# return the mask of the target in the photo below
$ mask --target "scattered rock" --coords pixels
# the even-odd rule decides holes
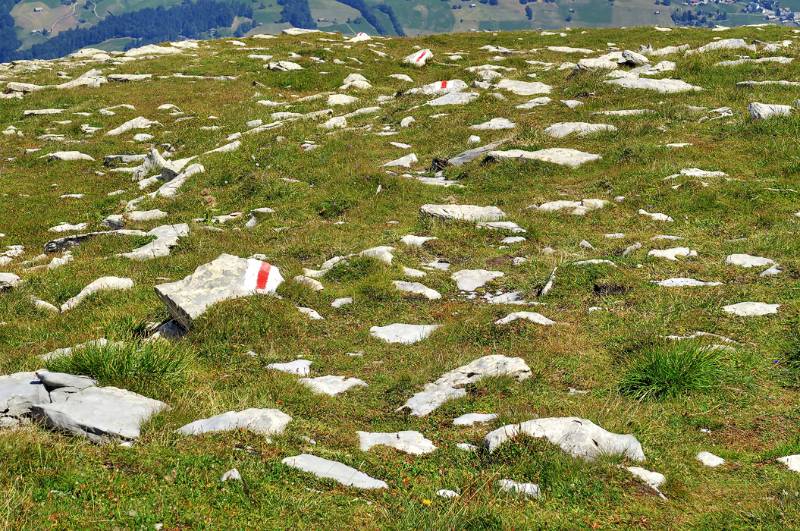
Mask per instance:
[[[404,431],[392,433],[374,433],[358,431],[360,449],[363,451],[368,451],[375,446],[387,446],[412,455],[422,455],[430,453],[436,450],[436,446],[417,431]]]
[[[778,304],[771,304],[760,302],[741,302],[739,303],[724,306],[723,310],[727,313],[742,317],[750,317],[770,315],[778,313],[778,308],[782,305]]]
[[[399,410],[407,410],[412,416],[426,416],[449,400],[466,396],[465,386],[475,383],[486,377],[508,376],[520,381],[527,379],[531,376],[531,370],[522,358],[513,358],[500,355],[489,355],[477,359],[466,365],[445,373],[434,382],[426,384],[423,391],[412,396]]]
[[[261,435],[267,436],[281,434],[292,419],[290,416],[276,409],[262,409],[251,408],[240,411],[231,411],[216,415],[212,417],[195,421],[185,425],[177,430],[182,435],[199,435],[209,433],[237,430],[246,430]]]
[[[222,301],[259,294],[274,294],[284,280],[278,268],[260,260],[242,258],[226,254],[222,254],[215,260],[196,269],[194,273],[179,281],[155,286],[156,293],[166,305],[170,313],[184,328],[189,329],[193,321],[199,317],[211,306]]]
[[[385,482],[373,478],[353,468],[338,462],[318,457],[308,454],[301,454],[296,456],[284,458],[281,462],[290,467],[298,469],[324,479],[331,479],[345,486],[350,486],[362,489],[380,489],[389,488]]]
[[[609,432],[588,420],[574,417],[559,417],[536,419],[521,423],[504,426],[487,434],[484,440],[490,452],[496,450],[499,446],[521,434],[536,438],[544,438],[570,455],[591,461],[602,455],[612,455],[626,457],[634,461],[644,461],[645,457],[641,445],[633,435],[622,435]]]
[[[724,464],[725,464],[725,460],[709,452],[705,451],[701,451],[696,455],[696,459],[706,466],[711,468],[715,468]]]

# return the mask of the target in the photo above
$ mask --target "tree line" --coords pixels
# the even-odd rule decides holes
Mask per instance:
[[[21,44],[17,37],[14,18],[9,14],[18,0],[0,0],[0,61],[5,61],[4,57],[7,57],[17,49]]]
[[[167,8],[162,7],[148,8],[119,15],[111,15],[91,27],[73,29],[62,32],[43,43],[37,44],[28,49],[16,51],[19,44],[7,44],[2,20],[0,16],[0,61],[7,61],[17,59],[49,59],[61,57],[85,47],[98,44],[109,39],[126,37],[134,39],[125,49],[153,43],[182,38],[200,38],[204,32],[215,28],[230,27],[237,16],[249,18],[253,17],[252,6],[240,3],[220,2],[212,0],[197,0],[193,2],[185,0],[183,4]],[[10,2],[13,6],[16,0],[0,0],[0,7]],[[11,29],[13,32],[13,17]]]

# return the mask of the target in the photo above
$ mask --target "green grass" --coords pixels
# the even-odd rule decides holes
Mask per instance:
[[[647,28],[568,31],[567,38],[530,32],[463,34],[371,41],[389,57],[381,60],[365,43],[344,48],[325,34],[246,41],[254,51],[214,41],[179,56],[100,66],[104,73],[153,73],[149,82],[36,93],[0,104],[0,130],[13,123],[25,136],[0,139],[0,246],[24,244],[26,253],[1,269],[19,274],[26,282],[0,296],[0,374],[40,369],[42,354],[102,337],[129,345],[121,351],[87,351],[51,365],[164,400],[170,407],[146,424],[135,447],[97,446],[35,426],[0,433],[0,528],[224,528],[762,528],[795,528],[800,520],[800,477],[773,459],[799,451],[796,373],[800,257],[798,188],[800,116],[753,124],[745,111],[750,101],[790,104],[798,97],[792,87],[737,88],[744,79],[794,79],[800,57],[796,45],[780,51],[796,63],[717,68],[714,63],[741,55],[739,51],[664,58],[678,63],[672,76],[705,87],[701,92],[667,96],[607,86],[602,74],[537,69],[525,61],[575,61],[545,48],[559,44],[605,51],[608,42],[637,51],[639,44],[700,46],[719,36],[773,42],[795,37],[788,28],[734,28],[724,33],[681,29],[662,34]],[[128,175],[109,171],[99,161],[109,153],[144,153],[150,145],[131,143],[131,137],[83,136],[81,123],[110,129],[139,114],[165,124],[152,130],[158,145],[171,144],[178,159],[214,149],[253,118],[268,121],[271,110],[255,103],[259,98],[283,101],[337,89],[346,75],[358,70],[374,85],[339,115],[410,87],[387,76],[406,72],[417,86],[443,79],[477,80],[466,66],[497,63],[553,86],[553,104],[526,111],[513,108],[528,97],[493,98],[488,89],[470,106],[430,109],[422,96],[404,95],[383,104],[381,112],[349,119],[352,129],[329,132],[312,120],[292,122],[261,135],[244,135],[240,151],[199,158],[207,171],[190,179],[175,199],[145,200],[142,209],[159,208],[169,215],[157,223],[128,224],[145,231],[160,223],[189,223],[191,231],[167,257],[137,263],[115,256],[143,243],[137,236],[99,237],[73,248],[74,262],[55,270],[24,268],[54,235],[46,229],[62,221],[98,223],[141,193]],[[177,343],[142,343],[150,326],[169,317],[153,286],[184,277],[223,252],[245,257],[262,252],[287,278],[277,298],[253,296],[214,305]],[[498,425],[554,416],[581,416],[613,432],[633,434],[643,445],[647,468],[666,475],[663,501],[619,466],[633,464],[620,459],[575,460],[543,440],[521,439],[491,454],[456,450],[457,442],[477,444]],[[420,160],[412,171],[426,171],[434,157],[449,157],[468,148],[469,125],[502,116],[518,123],[514,131],[480,131],[483,143],[511,136],[510,148],[568,147],[602,155],[603,159],[573,170],[542,163],[476,161],[443,171],[465,188],[435,188],[387,172],[380,165],[408,153],[388,141],[409,143]],[[419,419],[396,409],[441,374],[490,353],[522,357],[532,370],[529,380],[489,379],[467,388],[467,395]],[[174,430],[193,420],[252,407],[280,409],[294,418],[284,434],[271,440],[244,431],[182,438]],[[446,202],[498,206],[526,231],[524,243],[502,246],[503,233],[419,217],[420,205]],[[305,452],[337,460],[389,483],[388,492],[359,492],[286,468],[280,459]],[[520,291],[535,307],[491,305],[462,297],[450,276],[453,271],[480,268],[505,272],[489,290]],[[315,396],[292,376],[267,369],[268,364],[301,358],[312,360],[312,373],[358,377],[370,384],[337,397]],[[358,450],[356,431],[419,430],[439,448],[432,454],[416,458],[385,448]],[[132,278],[132,290],[98,294],[64,315],[36,310],[29,297],[62,303],[96,278],[108,275]],[[290,281],[304,269],[378,245],[395,246],[392,266],[354,256],[321,279],[326,289],[317,293]],[[418,268],[439,257],[452,263],[449,272],[430,271],[421,282],[443,294],[437,302],[406,296],[393,289],[405,266]],[[369,336],[369,327],[397,322],[441,324],[429,339],[411,346],[387,345]],[[608,198],[609,206],[582,216],[538,212],[527,207],[547,200]],[[3,74],[18,82],[57,83],[59,70],[76,76],[92,66],[66,62],[29,72],[20,64]],[[610,122],[618,132],[552,140],[542,129],[563,121]],[[247,216],[212,230],[191,220],[267,206],[276,210],[253,229],[244,228]],[[774,278],[724,264],[732,252],[774,258],[784,272]],[[725,314],[721,306],[748,300],[782,304],[777,315],[747,319]],[[714,337],[690,344],[665,344],[663,336],[709,331],[739,342],[704,359]],[[494,483],[503,478],[540,483],[544,497],[533,501],[500,494]],[[286,58],[297,51],[305,71],[270,73],[251,52]],[[540,312],[558,325],[494,325],[495,320],[520,309]],[[24,152],[80,149],[99,162],[55,163]],[[726,171],[730,179],[663,181],[665,177],[689,167]],[[680,276],[724,283],[717,287],[667,290],[650,282]],[[458,429],[451,419],[468,412],[496,412],[497,424]],[[648,250],[676,245],[697,250],[699,256],[672,262],[647,256]],[[422,70],[402,65],[401,60],[416,45],[433,49],[437,57]],[[642,378],[650,400],[619,392],[628,370],[637,367]],[[703,122],[685,106],[732,107],[733,117]],[[693,459],[703,449],[724,457],[731,465],[710,471]],[[234,81],[186,81],[167,77],[175,72],[238,76]],[[649,107],[654,113],[629,118],[597,117],[594,111]],[[62,117],[21,118],[25,108],[67,108]],[[406,233],[438,237],[417,249],[398,241]],[[179,122],[156,107],[174,102],[193,119]],[[656,223],[636,214],[639,208],[670,214],[674,223]],[[305,113],[325,109],[325,100],[291,104],[286,110]],[[100,107],[130,102],[137,110],[103,117]],[[613,260],[617,267],[570,265],[590,257]],[[246,481],[221,484],[218,477],[235,466]],[[485,44],[520,50],[500,62]],[[326,319],[312,322],[296,310],[298,305],[317,309]],[[543,298],[536,295],[557,265],[555,288]],[[37,136],[63,132],[73,144],[44,142]],[[435,496],[441,487],[460,491],[462,497],[448,501]],[[338,297],[354,297],[353,304],[335,310],[329,304]],[[585,105],[571,110],[557,100],[577,98]],[[682,236],[679,242],[651,240],[662,233]],[[692,142],[686,149],[665,149],[666,142]],[[83,200],[61,200],[60,194],[85,192]],[[306,153],[298,146],[308,139],[321,147]],[[418,122],[407,129],[396,124],[411,114]],[[636,241],[643,248],[623,258],[622,251]],[[399,133],[389,138],[373,134],[388,126]],[[452,65],[445,54],[458,51],[465,57]]]
[[[108,345],[104,347],[92,346],[75,350],[72,354],[55,358],[47,362],[47,370],[89,376],[97,380],[100,385],[110,385],[128,389],[145,394],[156,392],[173,393],[186,383],[187,374],[191,361],[191,355],[184,347],[161,341],[149,343],[128,343],[117,346]]]
[[[694,393],[708,393],[720,385],[723,372],[719,352],[715,349],[694,344],[681,342],[676,344],[654,348],[638,354],[623,376],[620,385],[620,393],[638,400],[665,399],[674,398]]]

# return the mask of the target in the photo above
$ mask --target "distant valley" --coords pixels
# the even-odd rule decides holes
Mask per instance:
[[[88,46],[109,50],[122,50],[150,43],[187,38],[243,37],[257,33],[277,33],[290,26],[351,34],[362,32],[374,35],[410,36],[437,33],[491,30],[553,29],[569,26],[574,27],[641,26],[645,25],[713,27],[717,25],[734,26],[769,22],[795,25],[800,22],[800,0],[773,0],[713,2],[695,1],[680,3],[669,0],[283,0],[197,0],[193,2],[172,0],[0,0],[0,61],[59,57]]]

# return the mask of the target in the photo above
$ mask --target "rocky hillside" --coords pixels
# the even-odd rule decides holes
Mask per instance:
[[[793,527],[799,519],[800,447],[797,392],[800,387],[800,319],[798,315],[800,167],[796,29],[748,27],[725,31],[641,29],[453,35],[404,40],[297,31],[276,38],[164,43],[117,53],[86,49],[66,59],[0,64],[0,446],[1,526],[9,528],[375,528]]]

